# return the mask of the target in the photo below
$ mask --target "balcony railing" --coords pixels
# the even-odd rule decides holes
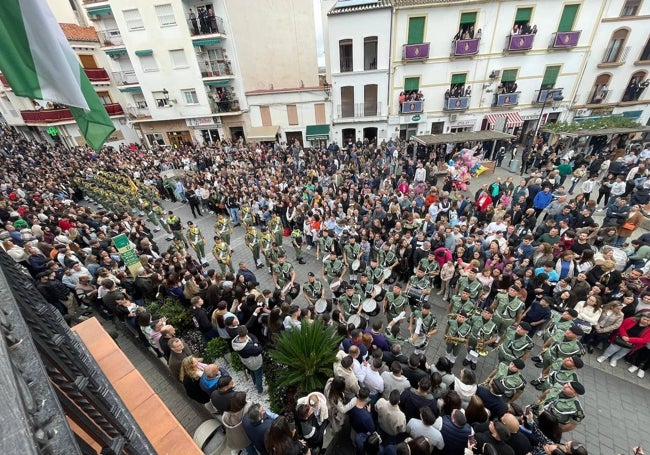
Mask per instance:
[[[571,48],[577,46],[578,44],[581,33],[581,31],[570,31],[568,32],[557,32],[552,35],[551,48]]]
[[[500,107],[513,106],[518,104],[520,92],[515,92],[511,93],[495,94],[494,99],[493,106]]]
[[[201,72],[203,78],[212,77],[231,76],[233,75],[231,67],[231,64],[229,60],[220,60],[216,61],[210,61],[204,62],[201,66]]]
[[[353,70],[353,58],[351,57],[340,57],[340,72],[352,72]]]
[[[91,82],[96,82],[107,81],[111,80],[108,74],[104,68],[84,68],[84,71]]]
[[[108,0],[82,0],[83,4],[92,4],[97,3],[108,2]]]
[[[508,35],[506,39],[506,49],[511,52],[526,51],[532,49],[534,41],[536,34],[516,34],[514,35]]]
[[[124,45],[123,39],[121,33],[118,29],[109,29],[111,30],[96,31],[102,46],[103,47],[120,46]]]
[[[535,90],[534,97],[532,101],[533,104],[543,104],[545,100],[549,106],[553,100],[553,96],[561,95],[563,88],[551,88],[549,89],[545,89]],[[550,95],[549,92],[553,92]]]
[[[400,109],[400,113],[404,114],[408,114],[423,113],[423,105],[424,101],[408,101],[401,103]]]
[[[367,103],[345,103],[337,106],[338,118],[341,119],[349,119],[369,117],[377,117],[382,115],[382,103],[378,102],[369,102]]]
[[[221,17],[215,16],[209,16],[202,18],[196,15],[196,19],[188,19],[187,23],[192,36],[209,35],[217,34],[221,35],[225,35],[224,21]]]
[[[110,104],[105,104],[104,107],[109,115],[111,116],[118,115],[124,115],[124,111],[122,107],[119,103],[114,103]]]
[[[410,61],[427,59],[429,56],[430,43],[426,43],[412,44],[407,44],[403,45],[402,56],[403,61]]]
[[[239,101],[235,99],[231,100],[213,101],[210,102],[211,112],[215,114],[220,113],[239,112],[240,108]]]
[[[6,78],[3,74],[0,74],[0,81],[2,84],[4,88],[11,89],[11,88]]]
[[[456,40],[452,41],[452,55],[457,56],[467,56],[476,55],[479,51],[480,38],[475,38],[471,39],[464,39]]]
[[[445,100],[444,105],[444,110],[464,110],[468,109],[471,100],[471,96],[464,96],[462,97],[451,97]]]
[[[26,123],[51,123],[72,120],[73,118],[71,111],[67,108],[63,108],[61,109],[48,109],[36,110],[20,111],[21,115]]]
[[[136,85],[140,83],[139,82],[136,76],[135,71],[131,70],[126,71],[112,72],[113,79],[118,86],[132,85]]]

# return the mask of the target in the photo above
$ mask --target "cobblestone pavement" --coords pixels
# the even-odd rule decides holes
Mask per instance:
[[[628,372],[626,362],[620,362],[618,367],[612,369],[607,362],[599,365],[596,361],[597,353],[585,355],[585,367],[579,372],[587,393],[582,399],[586,415],[584,420],[572,434],[565,435],[567,439],[575,439],[584,442],[590,453],[606,455],[630,452],[630,448],[639,444],[650,448],[650,438],[647,431],[650,426],[649,378],[640,379]],[[256,270],[251,253],[243,242],[244,228],[236,227],[232,235],[233,263],[236,270],[239,261],[245,261],[255,273],[262,289],[273,289],[272,279],[266,268]],[[192,219],[200,228],[207,239],[206,252],[210,251],[213,245],[212,239],[215,216],[203,210],[203,216],[194,219],[187,204],[165,202],[164,206],[181,217],[183,224]],[[315,249],[303,250],[307,265],[298,265],[289,241],[286,237],[284,244],[287,251],[287,260],[293,263],[296,269],[298,284],[306,281],[308,272],[313,271],[319,277],[322,264],[315,256]],[[472,195],[484,183],[490,184],[497,177],[513,177],[516,185],[520,177],[503,168],[497,168],[494,175],[483,175],[472,181],[468,193]],[[496,364],[496,354],[490,353],[488,357],[480,358],[476,376],[482,381]],[[426,353],[430,363],[434,362],[444,351],[441,332],[428,345]],[[170,408],[187,428],[195,427],[196,417],[188,418],[189,426],[182,419],[187,400],[170,400]],[[440,297],[432,295],[431,302],[441,328],[446,324],[445,304]],[[528,386],[519,401],[524,404],[535,402],[538,393],[532,386]],[[538,376],[539,370],[529,361],[524,372],[528,382]],[[160,230],[155,238],[162,250],[168,246],[164,232]],[[337,444],[337,450],[347,451],[349,447],[346,440],[342,445]],[[210,267],[218,268],[215,260],[208,253]],[[459,360],[453,372],[458,373],[462,367]],[[462,349],[459,359],[463,358],[464,353]]]

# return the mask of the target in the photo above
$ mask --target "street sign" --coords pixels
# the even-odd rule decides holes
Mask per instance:
[[[114,244],[126,266],[129,270],[134,278],[137,276],[137,272],[141,266],[138,254],[132,246],[125,234],[120,234],[112,239]]]
[[[421,116],[419,115],[414,115],[411,117],[411,121],[413,122],[417,122],[421,120]]]
[[[51,136],[57,136],[59,131],[58,130],[56,127],[48,127],[47,129],[47,133]]]

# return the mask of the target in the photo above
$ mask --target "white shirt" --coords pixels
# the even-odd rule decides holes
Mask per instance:
[[[375,370],[369,365],[366,365],[362,367],[365,373],[365,377],[363,383],[369,390],[371,395],[383,393],[384,389],[384,382],[379,372]]]

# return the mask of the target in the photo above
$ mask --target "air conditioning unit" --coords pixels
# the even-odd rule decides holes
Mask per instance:
[[[496,79],[500,77],[501,71],[499,70],[492,70],[489,76],[490,79]]]
[[[458,118],[458,114],[450,114],[450,121],[452,122],[456,122]]]
[[[593,112],[589,109],[578,109],[576,112],[576,117],[587,117],[591,115],[592,113]]]

